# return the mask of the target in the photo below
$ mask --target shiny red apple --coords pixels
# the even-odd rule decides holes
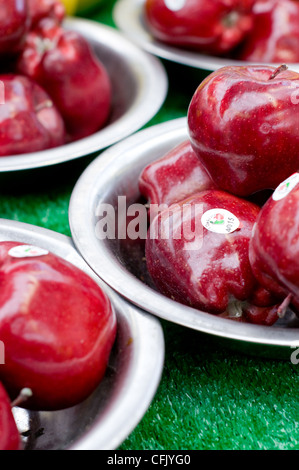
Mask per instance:
[[[18,60],[15,71],[29,77],[41,85],[51,97],[58,108],[64,120],[70,141],[74,141],[88,136],[101,129],[106,123],[110,114],[112,103],[112,87],[110,77],[105,67],[95,54],[87,40],[79,33],[65,29],[53,19],[47,18],[40,21],[35,29],[28,34],[23,51]]]
[[[280,184],[273,193],[273,195],[263,207],[258,217],[250,243],[249,248],[249,259],[255,276],[264,287],[283,301],[286,300],[284,306],[292,305],[298,313],[299,309],[299,268],[298,264],[299,248],[299,174],[296,172]]]
[[[238,59],[248,61],[259,63],[287,63],[289,64],[299,62],[299,2],[296,0],[258,0],[254,5],[253,9],[254,15],[254,25],[252,31],[248,34],[240,51],[237,56]]]
[[[0,450],[9,451],[21,450],[21,440],[19,432],[12,412],[12,408],[10,399],[2,383],[0,381]],[[0,367],[3,367],[2,364]]]
[[[253,227],[260,209],[256,205],[225,192],[217,190],[208,190],[196,194],[178,203],[171,206],[156,217],[150,226],[146,243],[146,261],[148,270],[154,283],[159,291],[168,297],[178,302],[212,314],[220,314],[237,309],[237,316],[241,316],[243,307],[247,308],[249,304],[255,307],[267,308],[275,304],[274,299],[268,291],[258,284],[251,270],[248,255],[248,247]],[[255,310],[255,319],[258,324],[259,318]]]
[[[252,10],[253,0],[216,0],[212,1],[202,0],[146,0],[144,8],[145,19],[149,30],[153,37],[164,43],[196,50],[202,52],[222,55],[227,53],[236,47],[251,29],[253,25],[253,19]]]
[[[0,337],[5,346],[5,363],[0,369],[0,378],[12,399],[19,394],[20,390],[27,388],[32,391],[32,397],[25,402],[23,407],[37,410],[56,410],[73,406],[83,401],[96,389],[105,374],[115,337],[117,324],[114,310],[108,297],[93,279],[70,263],[51,253],[38,247],[25,245],[15,242],[1,242],[0,247],[0,277],[1,281],[0,304]]]
[[[28,9],[27,0],[0,0],[0,55],[11,55],[19,52],[30,26],[30,21]]]
[[[192,147],[214,182],[218,187],[239,196],[248,196],[263,189],[274,189],[285,178],[299,167],[299,121],[298,117],[299,107],[299,73],[289,70],[285,67],[253,66],[230,66],[224,67],[211,74],[199,85],[192,98],[188,111],[188,128]]]
[[[146,198],[149,208],[149,213],[152,218],[163,205],[168,205],[178,202],[195,193],[208,189],[216,188],[205,169],[195,154],[188,139],[177,145],[160,158],[146,166],[139,177],[139,189],[141,194]]]
[[[38,85],[30,79],[24,76],[10,74],[0,76],[0,83],[2,87],[4,100],[0,107],[0,156],[7,156],[39,151],[59,146],[64,144],[66,139],[64,122],[60,114],[49,95]]]

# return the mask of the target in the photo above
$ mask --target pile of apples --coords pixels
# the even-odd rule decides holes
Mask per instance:
[[[0,156],[16,155],[53,148],[87,137],[102,128],[107,122],[111,109],[111,80],[105,67],[95,54],[87,40],[79,33],[64,29],[63,22],[66,15],[64,5],[58,0],[0,0],[0,57],[1,61],[0,76]]]
[[[146,24],[153,37],[161,42],[211,55],[258,63],[294,63],[299,62],[299,2],[295,0],[187,0],[146,0],[144,9]]]
[[[145,248],[147,268],[157,289],[166,296],[180,303],[208,313],[238,321],[271,327],[289,311],[297,317],[299,309],[299,74],[290,70],[284,65],[277,67],[253,65],[249,66],[226,66],[212,73],[199,85],[190,102],[187,118],[188,139],[169,151],[166,155],[144,168],[139,179],[139,188],[149,207],[150,223]]]
[[[117,333],[117,321],[114,309],[108,297],[95,281],[84,272],[72,264],[52,253],[38,247],[15,242],[0,242],[0,277],[1,283],[0,306],[0,339],[4,346],[5,360],[0,366],[0,450],[22,450],[22,441],[13,414],[13,407],[17,405],[30,410],[51,411],[59,410],[75,406],[90,396],[101,382],[105,373]]]

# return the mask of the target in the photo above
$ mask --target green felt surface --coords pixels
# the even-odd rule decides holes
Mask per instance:
[[[237,350],[233,351],[212,337],[163,321],[162,325],[165,333],[166,350],[165,365],[161,382],[151,406],[136,428],[120,447],[123,450],[284,450],[299,449],[298,421],[299,409],[297,397],[299,365],[292,364],[290,360],[280,360],[262,359]],[[70,236],[68,218],[68,204],[74,186],[81,173],[93,158],[89,157],[50,169],[0,176],[0,217],[45,227]],[[147,126],[186,115],[189,102],[196,87],[205,75],[203,72],[171,63],[164,63],[169,77],[169,93],[161,110]],[[106,0],[97,11],[90,12],[85,16],[114,27],[111,13],[114,1]]]

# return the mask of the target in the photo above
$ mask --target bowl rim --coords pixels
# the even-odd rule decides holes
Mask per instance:
[[[134,305],[158,317],[192,329],[218,337],[252,345],[274,346],[288,348],[299,345],[298,332],[297,328],[272,327],[234,322],[193,308],[181,305],[149,287],[130,273],[116,258],[112,256],[105,246],[105,242],[97,239],[94,228],[93,211],[95,200],[100,201],[105,192],[103,188],[113,184],[114,176],[128,171],[145,148],[157,148],[166,142],[172,144],[181,142],[188,137],[187,124],[187,118],[180,118],[150,127],[137,133],[112,147],[102,154],[101,158],[95,159],[82,174],[74,188],[69,205],[69,222],[73,240],[78,250],[94,272],[106,282],[109,286]],[[101,178],[96,177],[101,173]]]
[[[0,172],[20,171],[46,167],[73,160],[99,152],[137,131],[144,125],[153,118],[163,104],[168,91],[168,77],[161,61],[157,58],[139,48],[115,28],[100,23],[92,20],[71,17],[67,17],[64,23],[65,27],[93,37],[94,42],[107,44],[115,54],[119,54],[119,46],[121,42],[121,52],[131,69],[138,86],[136,97],[130,108],[119,118],[94,134],[86,138],[51,149],[26,154],[5,156],[0,158]]]
[[[160,323],[157,319],[127,302],[122,298],[106,284],[91,270],[75,247],[71,238],[51,230],[21,222],[0,219],[0,241],[16,240],[22,243],[35,245],[57,254],[84,271],[106,292],[116,312],[122,312],[125,321],[129,324],[132,350],[130,356],[130,361],[126,375],[122,379],[121,388],[122,396],[114,397],[108,408],[96,418],[85,434],[80,437],[70,444],[67,450],[109,450],[118,448],[140,422],[147,411],[154,397],[162,377],[165,354],[164,334]]]

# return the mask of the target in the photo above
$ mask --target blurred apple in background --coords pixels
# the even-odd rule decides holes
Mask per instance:
[[[255,0],[216,0],[212,1],[202,0],[146,0],[144,7],[145,19],[150,31],[155,38],[163,42],[174,45],[188,48],[207,53],[223,55],[228,53],[240,43],[253,26],[253,20],[252,7]]]
[[[31,19],[31,28],[35,27],[40,20],[47,17],[52,18],[61,23],[65,17],[66,11],[64,4],[59,0],[28,0],[28,6]]]
[[[0,55],[13,54],[19,52],[24,40],[26,34],[30,26],[30,20],[27,1],[25,0],[0,0]]]
[[[89,136],[103,127],[108,119],[112,104],[112,87],[108,73],[105,67],[95,54],[87,40],[79,33],[65,29],[53,18],[44,18],[38,24],[27,36],[24,48],[16,64],[16,71],[30,78],[44,88],[57,106],[64,120],[69,140],[74,141]]]
[[[299,62],[299,2],[296,0],[258,0],[253,7],[254,17],[254,25],[252,30],[248,35],[237,57],[241,60],[249,61],[259,63],[259,62],[268,63],[294,63]]]
[[[65,126],[62,117],[50,97],[43,88],[27,77],[20,75],[9,74],[7,75],[1,75],[1,81],[5,90],[5,101],[0,107],[0,156],[16,155],[27,153],[35,152],[59,146],[65,144],[66,138]]]

